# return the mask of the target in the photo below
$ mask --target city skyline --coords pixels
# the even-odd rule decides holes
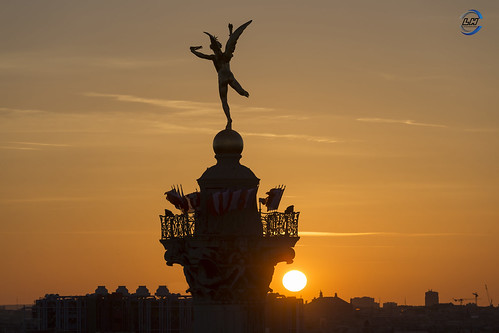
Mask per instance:
[[[226,126],[213,69],[189,53],[189,45],[208,47],[205,30],[226,40],[228,22],[236,26],[253,19],[237,46],[232,68],[251,95],[246,100],[229,91],[233,127],[245,139],[241,163],[251,168],[261,180],[258,197],[278,184],[287,184],[280,210],[291,204],[301,213],[295,263],[277,265],[271,287],[276,292],[310,299],[319,293],[344,295],[344,299],[363,295],[404,304],[422,305],[427,289],[439,290],[441,302],[480,294],[479,304],[486,305],[485,283],[496,306],[499,299],[499,269],[494,258],[499,249],[498,103],[499,47],[495,41],[499,31],[499,4],[487,2],[454,1],[450,3],[384,1],[349,3],[318,1],[312,5],[299,1],[246,3],[222,1],[210,4],[116,1],[78,3],[50,0],[34,3],[22,0],[2,4],[0,37],[3,45],[0,54],[0,149],[1,153],[0,226],[1,275],[0,304],[28,303],[48,293],[82,294],[98,285],[112,286],[167,285],[171,292],[184,294],[187,288],[180,265],[165,267],[158,215],[172,208],[162,194],[174,184],[181,184],[186,192],[194,191],[203,170],[216,163],[211,145],[214,135]],[[483,27],[476,35],[466,36],[460,32],[460,16],[472,7],[484,14]],[[309,284],[297,294],[286,292],[280,281],[285,272],[294,268],[305,273]]]
[[[367,295],[356,295],[352,296],[348,299],[343,297],[336,292],[332,293],[324,293],[321,288],[318,294],[309,299],[304,299],[295,295],[285,295],[278,293],[270,292],[270,294],[298,299],[300,299],[306,303],[319,298],[331,298],[340,299],[350,304],[354,305],[358,302],[367,302],[369,305],[362,303],[365,306],[372,306],[381,308],[395,306],[405,306],[414,307],[423,306],[430,307],[434,305],[455,305],[463,306],[476,305],[479,307],[499,307],[499,305],[494,305],[493,301],[487,293],[480,295],[477,293],[472,293],[472,298],[454,298],[450,301],[444,300],[442,303],[439,298],[439,292],[431,289],[424,292],[423,297],[424,300],[422,304],[407,304],[405,299],[403,303],[399,303],[381,298],[377,298]],[[183,293],[171,292],[167,285],[159,285],[154,287],[143,285],[138,285],[135,289],[125,285],[120,285],[113,289],[105,285],[95,286],[95,290],[89,290],[85,293],[74,295],[66,295],[55,293],[48,293],[39,297],[32,302],[25,304],[0,304],[0,306],[7,306],[13,308],[18,308],[24,306],[31,306],[37,300],[53,296],[60,297],[82,297],[96,294],[101,295],[122,294],[125,296],[135,295],[140,296],[155,296],[162,297],[168,294],[185,297],[191,297],[190,293]],[[487,304],[479,304],[480,296],[484,296],[485,301],[481,302]]]

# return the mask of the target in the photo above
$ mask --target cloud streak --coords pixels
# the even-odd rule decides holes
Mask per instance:
[[[302,140],[320,143],[337,143],[342,141],[333,138],[304,135],[294,134],[284,134],[266,133],[244,132],[240,132],[241,135],[250,136],[273,138],[282,139],[293,139]],[[172,132],[181,133],[193,133],[216,134],[218,130],[202,127],[196,127],[177,125],[171,123],[163,122],[156,122],[152,125],[163,130],[168,130],[171,134]]]
[[[41,146],[60,147],[68,147],[71,145],[66,144],[62,144],[46,143],[28,142],[8,142],[11,144],[27,145],[32,146]]]
[[[467,128],[469,129],[464,129],[465,132],[476,133],[494,133],[499,132],[499,129],[495,128]]]
[[[33,142],[8,142],[9,146],[0,146],[0,149],[15,150],[30,150],[28,151],[42,150],[39,148],[54,147],[70,147],[70,145],[66,144],[45,143]]]
[[[45,111],[34,109],[20,109],[10,108],[0,107],[0,115],[3,114],[36,114],[45,113]]]
[[[13,150],[41,150],[36,148],[30,147],[21,147],[5,146],[0,146],[0,149]]]
[[[214,129],[210,128],[202,127],[198,127],[178,125],[167,122],[163,122],[157,121],[156,122],[152,122],[152,126],[156,128],[161,129],[162,132],[166,130],[170,133],[193,133],[212,134],[216,134],[218,131]]]
[[[384,72],[371,72],[379,76],[388,81],[397,81],[410,82],[429,81],[449,79],[451,77],[444,75],[429,75],[421,76],[406,74],[395,74]]]
[[[32,198],[12,199],[4,200],[0,201],[0,203],[38,203],[63,202],[74,202],[89,201],[93,201],[100,200],[99,198],[83,197],[34,197]]]
[[[324,137],[312,136],[308,135],[294,134],[285,134],[265,133],[243,132],[241,134],[249,136],[253,136],[273,138],[297,139],[321,143],[334,143],[343,142],[334,138]]]
[[[159,60],[155,59],[151,59],[141,60],[133,58],[123,58],[113,57],[103,58],[105,57],[97,58],[78,58],[75,57],[71,58],[66,58],[70,64],[75,63],[86,63],[90,65],[98,67],[102,67],[122,69],[138,69],[156,67],[163,67],[168,66],[177,65],[182,62],[187,61],[183,58],[172,58],[165,60],[163,59]]]
[[[181,100],[171,100],[159,99],[145,98],[132,95],[120,94],[109,94],[90,92],[82,94],[89,97],[99,97],[108,98],[117,101],[122,102],[126,102],[137,103],[168,108],[171,108],[179,110],[206,109],[215,109],[216,105],[215,103],[209,103],[197,102]]]
[[[132,95],[122,94],[112,94],[92,92],[87,92],[82,94],[89,97],[107,98],[118,102],[137,103],[158,107],[171,109],[177,111],[176,116],[184,116],[217,115],[221,112],[220,103],[200,102],[181,100],[174,100],[147,98]],[[257,133],[255,132],[241,132],[242,135],[272,138],[302,140],[319,143],[336,143],[341,141],[335,138],[298,134]],[[245,107],[232,104],[239,114],[258,113],[260,117],[277,120],[287,119],[292,120],[304,120],[309,118],[293,115],[281,115],[273,113],[269,114],[274,109],[262,107]],[[209,128],[192,126],[177,125],[171,122],[154,121],[152,123],[153,127],[178,133],[204,133],[213,134],[218,131]]]
[[[82,94],[89,97],[97,97],[108,98],[117,101],[122,102],[137,103],[166,108],[168,108],[185,112],[190,112],[187,114],[203,114],[219,112],[221,108],[219,103],[205,102],[200,102],[181,100],[155,99],[151,98],[145,98],[132,95],[120,94],[109,94],[89,92]],[[242,107],[232,103],[233,107],[241,108],[237,112],[248,112],[252,113],[257,112],[268,112],[273,110],[271,108],[257,107]]]
[[[439,124],[423,123],[417,122],[413,120],[398,120],[394,119],[376,118],[357,118],[356,120],[358,121],[376,123],[380,123],[401,124],[414,126],[435,127],[441,128],[445,128],[448,126]]]
[[[55,230],[47,231],[32,230],[28,231],[0,231],[0,234],[28,234],[26,233],[33,234],[56,234],[79,235],[126,235],[145,234],[149,234],[153,235],[158,233],[156,231],[138,230],[85,230],[63,231],[64,230],[59,231]]]
[[[49,69],[54,70],[58,69],[71,68],[71,70],[81,69],[87,67],[94,67],[113,70],[113,69],[124,70],[178,66],[181,63],[186,62],[186,58],[148,58],[148,59],[128,57],[121,57],[71,56],[55,55],[51,53],[37,52],[17,52],[19,53],[0,54],[0,70],[18,70],[25,71],[45,69]]]
[[[384,236],[407,237],[429,237],[450,236],[454,236],[471,235],[467,233],[411,233],[389,232],[326,232],[306,231],[302,231],[298,233],[300,236],[321,237],[348,237],[371,236]]]

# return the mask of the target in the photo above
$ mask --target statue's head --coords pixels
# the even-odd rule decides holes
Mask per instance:
[[[215,53],[222,53],[222,45],[218,40],[216,36],[214,36],[207,32],[203,32],[206,34],[210,37],[210,42],[211,40],[210,47]]]

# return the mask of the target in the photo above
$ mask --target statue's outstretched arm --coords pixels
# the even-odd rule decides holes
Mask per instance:
[[[190,49],[191,52],[198,57],[201,58],[209,60],[213,60],[213,55],[207,55],[203,53],[197,51],[197,50],[202,48],[202,46],[195,46],[197,47],[191,46]]]

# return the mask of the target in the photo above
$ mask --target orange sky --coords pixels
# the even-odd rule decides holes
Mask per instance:
[[[246,141],[241,162],[252,169],[261,180],[259,195],[278,183],[288,185],[280,208],[293,204],[301,212],[300,233],[294,265],[278,264],[271,287],[289,296],[279,282],[286,271],[294,268],[305,272],[310,283],[298,295],[310,300],[322,290],[326,296],[337,292],[339,297],[369,296],[398,303],[423,304],[426,289],[439,290],[441,303],[480,294],[479,304],[486,305],[485,282],[496,305],[499,298],[499,223],[499,117],[498,112],[499,4],[491,1],[358,1],[345,3],[326,1],[222,1],[205,3],[157,1],[3,1],[0,18],[0,304],[27,303],[50,292],[68,295],[91,293],[100,284],[111,290],[122,284],[133,290],[144,284],[154,291],[160,283],[181,294],[187,287],[180,267],[165,267],[158,215],[169,206],[162,194],[173,184],[182,184],[185,191],[194,190],[203,171],[215,163],[211,146],[213,136],[226,125],[217,92],[216,73],[211,63],[190,55],[188,46],[201,44],[208,53],[208,38],[201,32],[209,31],[225,42],[228,21],[237,26],[253,18],[238,44],[231,67],[237,79],[251,95],[249,100],[228,92],[235,128]],[[483,13],[482,30],[474,36],[463,36],[459,28],[461,14],[472,8]]]

